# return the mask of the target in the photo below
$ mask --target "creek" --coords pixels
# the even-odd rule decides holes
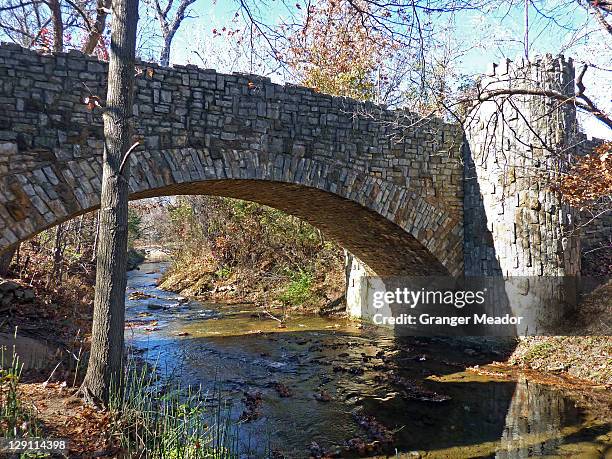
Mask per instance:
[[[578,395],[547,385],[538,384],[523,376],[466,371],[465,367],[503,359],[503,352],[489,346],[468,346],[439,338],[396,338],[385,329],[364,327],[353,321],[312,316],[292,316],[284,329],[274,320],[259,314],[255,306],[203,303],[185,299],[157,288],[157,282],[167,263],[146,263],[128,275],[126,340],[136,353],[187,385],[199,386],[212,392],[218,388],[235,422],[243,417],[239,430],[240,448],[244,457],[264,457],[273,449],[277,457],[306,458],[313,453],[342,449],[349,443],[353,449],[342,457],[358,457],[359,450],[368,457],[376,456],[376,447],[359,445],[358,437],[365,443],[393,441],[387,445],[404,457],[470,458],[477,457],[517,458],[530,457],[612,457],[612,428],[609,410],[603,409],[594,413],[577,406]],[[245,406],[256,397],[260,415],[244,420]]]

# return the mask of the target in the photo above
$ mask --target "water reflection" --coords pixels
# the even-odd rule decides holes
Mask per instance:
[[[211,391],[220,386],[237,421],[245,410],[245,394],[260,394],[262,400],[261,417],[240,425],[243,457],[261,457],[271,449],[279,450],[286,458],[303,458],[314,452],[339,451],[351,458],[346,449],[347,441],[358,437],[370,443],[376,440],[371,422],[381,424],[393,438],[393,446],[406,458],[411,451],[431,457],[487,457],[514,458],[584,454],[588,457],[602,457],[611,442],[609,419],[587,419],[571,399],[559,391],[523,380],[510,381],[463,371],[465,364],[481,364],[502,358],[496,350],[459,345],[455,342],[432,338],[395,338],[380,330],[361,330],[353,323],[309,317],[292,318],[287,329],[278,329],[274,320],[255,320],[251,306],[206,305],[185,301],[173,294],[156,290],[155,283],[161,264],[149,264],[130,274],[127,316],[132,325],[125,335],[135,347],[165,370],[177,374],[186,384],[201,385]],[[282,395],[278,387],[286,387],[291,395]]]

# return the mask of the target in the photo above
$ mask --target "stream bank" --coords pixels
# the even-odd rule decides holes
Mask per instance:
[[[199,258],[189,258],[185,260],[172,261],[160,279],[160,288],[187,297],[206,302],[221,302],[231,304],[252,304],[278,310],[307,312],[313,314],[344,311],[345,300],[344,293],[345,272],[335,260],[324,260],[329,265],[310,269],[285,269],[278,272],[268,272],[266,265],[258,269],[249,266],[219,267],[217,263],[205,257]]]
[[[556,336],[526,337],[519,341],[518,345],[509,360],[511,364],[526,368],[534,369],[549,374],[564,374],[593,383],[606,385],[612,388],[612,324],[609,320],[612,316],[612,280],[609,280],[585,296],[572,318],[572,323],[567,325],[566,336]],[[579,335],[574,337],[572,332],[578,326],[583,332]]]

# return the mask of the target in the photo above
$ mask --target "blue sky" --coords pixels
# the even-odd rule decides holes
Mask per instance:
[[[522,51],[522,43],[507,41],[501,44],[503,38],[522,39],[524,27],[523,8],[500,8],[482,13],[475,11],[457,13],[455,24],[457,38],[478,40],[487,44],[486,31],[496,32],[496,38],[490,38],[489,45],[475,50],[466,56],[463,63],[467,73],[483,72],[490,62],[498,61],[504,56],[512,58]],[[236,0],[198,0],[191,9],[196,18],[186,20],[176,37],[173,51],[177,62],[187,59],[195,36],[209,36],[212,29],[231,25],[235,13],[239,10]],[[571,34],[560,27],[547,27],[547,21],[543,21],[532,6],[530,10],[530,50],[533,56],[540,52],[558,52],[561,46],[569,40]],[[280,0],[270,0],[266,3],[269,7],[259,9],[259,17],[271,25],[279,24],[280,18],[289,16],[291,10],[299,13],[292,4],[288,7]],[[570,1],[570,5],[560,9],[562,18],[561,25],[581,27],[587,17],[586,11]],[[540,11],[545,5],[539,5]],[[557,2],[542,2],[552,4]]]
[[[550,0],[539,0],[529,7],[529,50],[530,58],[542,53],[564,54],[578,60],[585,60],[602,67],[612,68],[612,48],[603,34],[596,32],[590,36],[585,24],[589,18],[587,12],[574,1]],[[512,59],[523,55],[524,11],[522,6],[511,8],[498,8],[483,12],[469,11],[459,13],[454,17],[453,33],[446,38],[454,45],[459,43],[466,49],[472,48],[457,63],[457,71],[464,74],[478,75],[487,71],[491,63],[498,62],[505,57]],[[196,18],[186,20],[175,38],[171,60],[176,63],[192,63],[216,68],[221,71],[249,71],[249,56],[238,56],[232,41],[222,37],[213,37],[212,28],[237,27],[244,28],[244,23],[233,21],[238,5],[235,0],[198,0],[191,11]],[[590,70],[585,79],[589,93],[605,110],[612,111],[610,96],[612,85],[612,72]],[[288,6],[280,0],[269,0],[257,13],[268,24],[275,25],[292,13],[298,12],[291,1]],[[612,134],[608,128],[590,117],[583,117],[581,121],[583,128],[590,136],[612,138]],[[542,18],[535,9],[546,15],[554,8],[556,15],[556,23]],[[265,67],[257,67],[252,70],[256,73],[266,73]],[[195,49],[207,59],[205,63],[195,53]],[[580,39],[583,34],[588,34],[590,40]],[[277,75],[275,79],[280,82],[283,78]]]

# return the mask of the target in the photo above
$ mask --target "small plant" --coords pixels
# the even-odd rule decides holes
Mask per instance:
[[[544,358],[551,354],[555,350],[555,346],[551,343],[547,342],[543,342],[533,346],[525,356],[525,360],[529,362],[535,359]]]
[[[232,273],[232,271],[231,267],[223,266],[218,268],[215,272],[215,276],[219,279],[226,279],[230,277]]]
[[[302,270],[290,273],[290,281],[288,284],[279,296],[279,300],[286,306],[301,306],[307,303],[312,297],[311,289],[313,282],[313,277],[309,272]]]
[[[22,372],[23,366],[19,361],[14,348],[10,361],[5,361],[5,347],[0,350],[0,437],[13,438],[36,437],[40,432],[39,426],[32,409],[23,403],[19,396],[18,387]]]

